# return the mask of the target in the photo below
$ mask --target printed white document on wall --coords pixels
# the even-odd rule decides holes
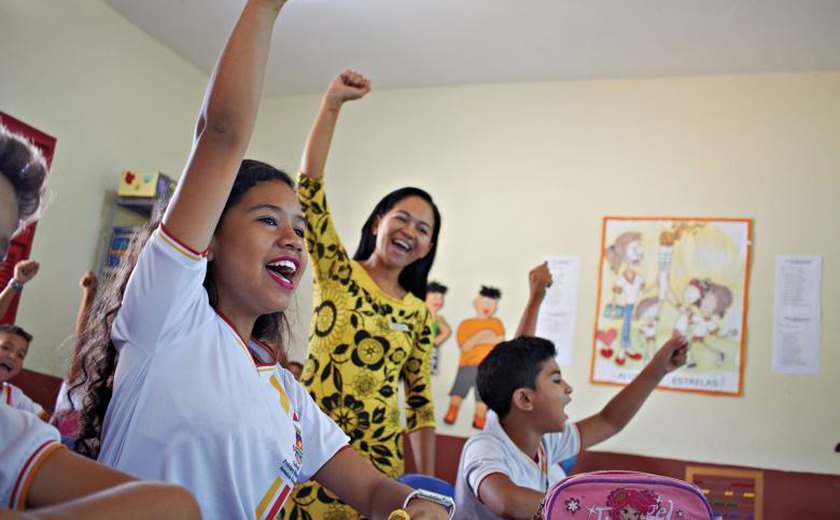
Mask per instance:
[[[540,307],[535,332],[536,336],[542,337],[550,340],[555,344],[558,364],[567,366],[572,363],[580,279],[580,257],[547,257],[546,261],[552,277],[552,285],[547,289],[545,297]]]
[[[773,372],[794,374],[813,375],[818,374],[821,336],[821,284],[822,258],[818,256],[797,256],[777,255],[775,269],[775,289],[772,367]]]

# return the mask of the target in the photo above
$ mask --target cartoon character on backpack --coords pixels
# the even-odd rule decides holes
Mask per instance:
[[[658,496],[654,491],[629,488],[619,488],[614,490],[608,495],[606,503],[609,512],[611,520],[644,520],[651,516],[656,515],[659,509],[660,501]]]

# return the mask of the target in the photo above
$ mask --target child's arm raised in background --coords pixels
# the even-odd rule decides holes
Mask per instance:
[[[86,327],[88,318],[97,292],[98,284],[98,280],[96,276],[92,271],[88,271],[83,275],[79,281],[79,286],[82,292],[82,295],[77,313],[75,328],[75,334],[77,339],[81,337]]]
[[[607,439],[614,435],[624,428],[635,415],[664,376],[685,364],[689,345],[686,337],[676,334],[664,344],[634,380],[617,394],[600,412],[577,423],[580,433],[582,450]]]
[[[4,315],[15,296],[20,293],[20,288],[32,279],[38,272],[40,267],[39,263],[33,260],[23,260],[15,264],[12,279],[0,293],[0,318]]]
[[[249,0],[231,34],[211,78],[197,125],[193,148],[176,191],[163,219],[163,224],[182,242],[195,251],[205,251],[209,245],[245,153],[255,124],[274,23],[286,0]]]
[[[543,262],[529,272],[529,298],[522,315],[514,337],[527,336],[533,336],[535,333],[536,325],[540,306],[545,296],[546,290],[552,283],[552,276],[548,268],[547,262]]]
[[[75,381],[81,370],[82,364],[80,353],[83,343],[82,337],[87,329],[88,321],[98,288],[98,280],[96,276],[92,271],[88,271],[83,275],[79,281],[79,286],[82,292],[76,319],[75,330],[75,334],[76,338],[74,350],[67,373],[65,374],[64,381],[68,383]]]
[[[308,177],[315,179],[323,178],[324,170],[341,107],[345,102],[362,98],[370,91],[371,87],[370,81],[360,74],[346,69],[334,78],[324,95],[318,113],[308,136],[303,153],[300,166],[301,172]]]

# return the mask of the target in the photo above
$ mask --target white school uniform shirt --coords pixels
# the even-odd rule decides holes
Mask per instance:
[[[34,414],[39,417],[45,412],[42,406],[31,399],[19,388],[7,382],[4,382],[0,391],[0,401],[4,404],[20,410]]]
[[[580,448],[580,435],[577,426],[571,422],[567,422],[563,432],[550,433],[543,436],[538,452],[537,462],[526,454],[509,438],[499,422],[496,414],[491,411],[487,413],[487,420],[484,430],[467,441],[463,447],[456,480],[455,496],[456,506],[455,519],[472,520],[495,520],[500,518],[491,512],[477,497],[477,490],[484,479],[494,473],[501,473],[509,477],[515,485],[545,493],[556,483],[567,476],[558,463],[577,454]]]
[[[203,256],[182,245],[161,226],[143,249],[126,288],[123,303],[112,328],[112,339],[119,352],[113,395],[104,421],[100,461],[137,477],[181,484],[193,493],[205,519],[274,518],[295,484],[305,481],[349,441],[346,435],[323,413],[290,373],[274,363],[256,366],[248,347],[226,320],[210,307],[207,294],[202,285],[208,263]],[[259,355],[260,346],[251,343]]]
[[[0,406],[0,508],[23,509],[26,504],[30,486],[39,468],[49,455],[64,447],[59,440],[59,432],[35,415],[7,406]]]

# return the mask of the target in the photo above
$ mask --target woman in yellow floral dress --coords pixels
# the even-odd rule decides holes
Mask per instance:
[[[351,261],[336,232],[325,197],[323,172],[339,112],[344,102],[359,99],[370,91],[370,81],[353,71],[344,71],[335,78],[326,92],[304,150],[297,194],[306,219],[306,240],[315,281],[313,318],[310,327],[308,356],[301,381],[321,408],[349,435],[352,447],[385,474],[395,479],[404,472],[403,441],[397,385],[403,377],[405,388],[408,438],[420,473],[434,474],[434,417],[430,373],[432,344],[431,317],[424,302],[428,274],[433,263],[441,218],[429,194],[417,188],[402,188],[391,193],[378,203],[363,227],[360,245]],[[333,519],[358,518],[359,514],[314,480],[295,488],[282,514],[283,519]]]

